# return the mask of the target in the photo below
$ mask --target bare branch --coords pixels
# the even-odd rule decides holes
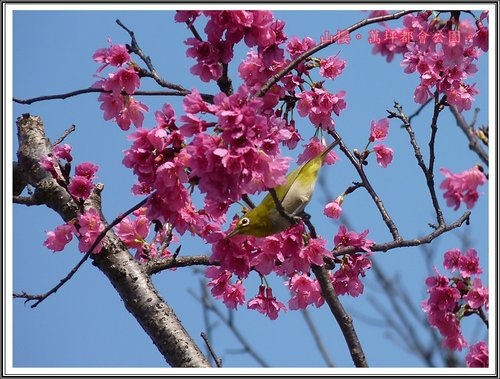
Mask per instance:
[[[171,83],[166,81],[160,77],[153,65],[150,57],[145,54],[137,42],[134,32],[129,29],[117,18],[116,23],[128,33],[131,39],[131,45],[127,46],[130,52],[137,54],[146,65],[152,78],[162,87],[176,90],[180,92],[189,93],[187,89],[180,85]]]
[[[211,355],[216,363],[217,367],[222,367],[222,359],[217,355],[212,347],[210,342],[207,336],[204,332],[201,332],[201,336],[208,348]]]
[[[105,90],[101,88],[94,88],[90,87],[85,89],[77,90],[66,93],[51,95],[41,96],[32,98],[24,99],[13,98],[13,101],[20,104],[24,104],[29,105],[36,102],[43,101],[58,99],[64,99],[75,96],[88,93],[111,93],[111,91]],[[186,90],[184,91],[135,91],[133,95],[136,96],[186,96],[191,92]],[[213,102],[213,95],[207,94],[200,94],[200,95],[204,101],[211,103]],[[123,95],[130,95],[123,92]]]
[[[65,138],[70,134],[76,130],[76,126],[75,125],[71,125],[70,127],[66,129],[62,136],[60,137],[55,141],[54,141],[53,145],[57,145],[64,141]]]
[[[340,136],[337,131],[333,130],[328,132],[336,139],[339,140],[340,149],[348,158],[358,173],[362,181],[363,185],[375,203],[384,222],[387,226],[390,232],[394,239],[394,241],[398,241],[402,240],[396,225],[387,211],[382,201],[370,183],[364,171],[363,166],[359,161],[353,154],[345,144]]]
[[[203,255],[196,256],[188,256],[174,257],[164,258],[156,260],[152,260],[144,264],[144,269],[149,275],[156,274],[164,270],[172,268],[184,267],[193,266],[208,266],[213,265],[217,266],[220,264],[217,262],[211,262],[209,256]]]
[[[450,106],[449,108],[456,120],[457,124],[464,133],[467,138],[469,142],[469,149],[475,152],[485,165],[489,167],[489,157],[488,152],[485,151],[481,145],[478,140],[477,134],[474,127],[475,119],[469,126],[463,116],[458,110],[456,106]]]
[[[328,367],[335,367],[335,366],[329,355],[327,350],[324,344],[320,334],[317,329],[307,309],[303,309],[301,312],[303,316],[317,346],[319,351]]]
[[[462,216],[457,219],[453,224],[445,224],[437,228],[432,232],[419,238],[395,240],[386,243],[374,244],[369,248],[373,251],[379,251],[386,252],[393,249],[404,247],[413,247],[427,244],[443,234],[459,227],[464,223],[468,224],[471,211],[466,211]],[[345,247],[333,251],[334,255],[338,256],[356,252],[362,252],[363,250],[359,248],[349,247]]]
[[[445,223],[443,215],[436,195],[433,170],[434,158],[434,150],[435,136],[437,129],[437,117],[443,105],[436,97],[433,118],[431,126],[431,138],[429,142],[430,150],[429,167],[426,166],[419,146],[416,140],[415,134],[408,118],[404,113],[401,106],[395,101],[394,106],[397,111],[398,112],[388,111],[390,118],[397,118],[403,121],[406,130],[410,138],[410,142],[414,150],[418,165],[421,169],[426,179],[427,185],[433,206],[436,214],[436,218],[438,223],[438,227],[442,227]]]
[[[224,315],[222,311],[214,304],[211,297],[208,293],[208,289],[206,285],[201,286],[202,292],[203,290],[202,298],[196,295],[193,291],[189,291],[190,294],[201,303],[209,310],[213,312],[229,329],[233,334],[242,346],[245,352],[247,353],[254,359],[263,367],[270,367],[267,363],[250,345],[235,325],[231,317]],[[229,313],[230,316],[233,313]]]

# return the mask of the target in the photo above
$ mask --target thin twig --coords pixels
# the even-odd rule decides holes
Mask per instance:
[[[301,312],[311,333],[319,351],[328,367],[335,367],[335,366],[329,355],[325,345],[324,344],[320,334],[317,329],[307,309],[303,309]]]
[[[329,129],[329,134],[331,134],[335,139],[339,141],[340,146],[340,150],[347,156],[358,173],[362,181],[363,185],[371,197],[379,211],[380,214],[384,222],[387,226],[390,232],[393,237],[394,241],[398,241],[403,240],[401,236],[396,225],[389,214],[380,198],[372,186],[365,173],[362,165],[345,144],[336,130],[330,131]]]
[[[464,222],[468,225],[471,211],[466,211],[463,215],[458,218],[453,224],[446,224],[437,228],[432,232],[424,236],[417,238],[405,240],[405,239],[389,241],[385,243],[375,244],[370,247],[370,251],[377,251],[386,252],[393,249],[404,247],[413,247],[423,245],[429,243],[439,236],[445,233],[461,226]],[[349,246],[337,249],[333,251],[334,256],[339,256],[351,253],[362,252],[362,249]]]
[[[421,169],[425,177],[438,224],[438,228],[445,226],[444,218],[437,198],[434,181],[434,175],[430,168],[427,167],[425,163],[413,129],[409,120],[402,110],[402,106],[396,102],[394,102],[394,107],[398,112],[388,111],[390,118],[397,118],[403,121],[406,130],[410,138],[410,142],[414,150],[418,165]],[[431,148],[430,152],[429,165],[434,164],[434,148],[435,136],[437,125],[437,118],[440,111],[440,107],[442,106],[441,102],[437,101],[436,100],[431,129],[432,127],[431,138],[429,143]]]
[[[205,295],[204,296],[205,301],[195,294],[193,291],[189,290],[189,293],[196,299],[206,306],[208,310],[212,311],[230,330],[242,346],[245,352],[246,352],[253,358],[263,367],[269,367],[265,360],[250,346],[246,339],[236,327],[233,322],[231,317],[226,317],[220,310],[217,306],[215,306],[208,295],[206,286],[204,286]]]
[[[77,90],[65,93],[59,94],[40,96],[32,98],[25,99],[13,98],[13,101],[19,104],[29,105],[36,102],[58,99],[64,99],[75,96],[88,93],[111,93],[111,91],[100,88],[95,88],[89,87],[89,88]],[[165,90],[161,91],[135,91],[133,95],[136,96],[184,96],[188,95],[191,91],[170,91]],[[213,103],[213,95],[207,94],[200,94],[203,100],[209,103]],[[125,95],[129,94],[123,93]]]
[[[131,44],[129,47],[130,52],[137,54],[146,65],[153,79],[162,87],[173,89],[182,92],[190,92],[181,85],[171,83],[166,81],[160,77],[153,65],[150,57],[145,54],[137,42],[134,32],[129,29],[117,18],[116,23],[128,33],[131,39]]]
[[[428,97],[430,98],[418,108],[414,113],[409,116],[408,115],[408,119],[411,123],[411,121],[414,117],[418,116],[425,107],[432,102],[433,98],[432,97]],[[404,125],[403,126],[404,128]]]
[[[212,347],[210,342],[207,336],[204,332],[201,332],[201,336],[205,343],[210,353],[216,364],[218,368],[222,367],[222,359],[219,357],[217,355]]]
[[[53,146],[57,145],[64,141],[64,140],[68,135],[76,130],[76,126],[75,125],[71,125],[70,127],[66,129],[62,136],[57,139],[53,144]]]
[[[144,268],[149,275],[156,274],[164,270],[172,268],[186,267],[193,266],[209,266],[213,265],[218,267],[219,263],[214,261],[210,261],[210,257],[205,255],[197,255],[195,256],[169,257],[150,261],[144,264]]]
[[[489,156],[478,141],[478,139],[474,131],[474,127],[472,126],[475,121],[470,125],[468,125],[463,116],[458,110],[455,106],[449,106],[450,110],[456,120],[457,124],[463,132],[467,138],[469,142],[469,149],[475,152],[485,165],[489,167]]]

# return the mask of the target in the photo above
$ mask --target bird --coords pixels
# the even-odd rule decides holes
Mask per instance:
[[[277,209],[276,204],[272,194],[268,193],[264,198],[260,204],[246,212],[238,221],[235,227],[225,238],[230,238],[235,235],[248,235],[256,237],[266,237],[284,231],[294,224],[294,219],[297,220],[307,205],[310,201],[314,191],[320,169],[326,156],[340,141],[337,140],[332,143],[321,153],[302,164],[287,175],[285,183],[274,188],[277,198],[281,204],[284,211],[285,215]]]

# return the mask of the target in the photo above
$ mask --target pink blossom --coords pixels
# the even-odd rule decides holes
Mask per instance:
[[[334,79],[341,74],[345,67],[346,67],[347,61],[336,57],[329,57],[325,59],[321,59],[319,64],[320,66],[320,75],[327,78]]]
[[[57,144],[59,145],[55,145],[53,150],[55,157],[59,158],[60,159],[64,159],[68,162],[72,161],[71,151],[72,147],[71,146],[67,144],[61,145]]]
[[[223,302],[228,309],[235,309],[236,311],[238,305],[243,305],[245,301],[245,288],[242,284],[242,280],[237,280],[235,284],[229,284],[225,289],[223,293]]]
[[[201,11],[176,11],[175,18],[174,18],[176,22],[180,23],[185,22],[189,24],[187,25],[191,25],[196,19],[198,17],[201,15]]]
[[[481,279],[475,278],[473,282],[472,287],[467,294],[463,297],[470,307],[474,309],[478,309],[484,306],[488,311],[489,307],[489,294],[488,287],[483,287]]]
[[[115,232],[125,245],[130,248],[141,248],[145,242],[145,240],[149,233],[150,222],[146,216],[142,215],[132,220],[128,217],[124,218],[115,228]]]
[[[489,51],[488,50],[489,32],[489,28],[483,26],[482,22],[478,21],[476,23],[478,29],[474,37],[474,45],[478,46],[482,50],[485,52]]]
[[[40,167],[47,171],[51,174],[54,179],[58,179],[59,177],[59,171],[56,167],[54,160],[51,156],[43,155],[45,156],[41,156],[40,161]]]
[[[128,94],[133,94],[136,89],[140,87],[140,79],[137,73],[133,67],[129,67],[125,69],[121,69],[115,72],[108,75],[109,77],[100,83],[103,89],[118,94],[123,91]]]
[[[322,153],[326,148],[323,142],[317,137],[313,137],[305,146],[304,151],[300,154],[299,154],[297,163],[300,164],[304,163],[309,160],[316,157]],[[332,150],[325,156],[324,163],[329,164],[333,164],[339,159],[336,153]]]
[[[486,181],[486,176],[479,170],[478,166],[473,166],[475,167],[458,174],[454,174],[446,168],[441,168],[441,171],[446,178],[440,183],[440,188],[445,190],[443,195],[446,200],[448,206],[453,206],[456,211],[462,202],[464,202],[469,210],[474,206],[479,196],[477,189],[478,185],[483,185]]]
[[[174,131],[178,129],[175,123],[176,118],[175,113],[173,108],[169,103],[165,103],[162,107],[161,111],[156,111],[155,113],[156,127],[162,129],[166,129],[172,131]]]
[[[462,255],[459,249],[455,248],[445,252],[444,257],[443,267],[452,272],[456,271],[459,267],[459,262]]]
[[[467,367],[489,367],[489,352],[487,344],[483,340],[470,347],[469,351],[465,358]]]
[[[90,196],[91,190],[95,187],[91,180],[83,176],[76,175],[72,177],[72,178],[68,186],[68,190],[72,197],[81,200],[86,200]]]
[[[212,295],[216,298],[222,298],[224,293],[229,285],[229,281],[232,275],[231,272],[215,266],[210,266],[212,267],[207,268],[205,272],[205,277],[212,279],[208,283],[208,287],[212,287],[211,290]]]
[[[429,299],[422,302],[422,310],[428,314],[428,320],[431,326],[437,328],[444,337],[443,346],[455,350],[460,350],[467,345],[467,343],[461,333],[459,322],[454,313],[458,306],[458,303],[461,298],[460,291],[455,287],[449,286],[449,279],[439,274],[435,267],[436,276],[427,277],[426,284],[428,287]]]
[[[258,243],[259,250],[252,256],[250,264],[262,275],[268,275],[276,269],[276,265],[281,263],[285,260],[281,252],[283,245],[283,239],[278,236],[269,236]]]
[[[456,30],[452,30],[448,23],[444,28],[430,12],[426,11],[415,14],[410,14],[403,17],[403,28],[397,29],[391,29],[387,28],[383,31],[375,31],[370,38],[373,42],[373,52],[385,55],[388,61],[392,60],[397,53],[403,55],[401,64],[404,68],[404,72],[418,74],[420,81],[414,93],[414,100],[422,105],[436,90],[440,93],[446,95],[449,103],[456,106],[460,111],[470,109],[478,91],[473,85],[469,85],[465,81],[477,71],[475,62],[488,46],[488,28],[483,27],[481,20],[476,21],[477,28],[473,27],[469,18],[461,17],[459,26]],[[455,41],[449,40],[449,34],[453,32],[460,33],[460,38]]]
[[[47,232],[47,238],[44,242],[43,245],[55,252],[62,251],[65,247],[72,239],[73,226],[69,224],[65,224],[56,227],[54,231]]]
[[[315,88],[314,90],[301,92],[295,95],[299,98],[297,105],[298,114],[302,116],[308,116],[313,125],[320,127],[324,130],[330,129],[334,127],[334,123],[332,119],[332,112],[338,116],[341,110],[345,109],[347,105],[344,99],[345,95],[345,91],[341,91],[336,94],[330,93],[320,88]]]
[[[110,65],[118,67],[130,62],[130,56],[125,46],[123,45],[113,45],[110,37],[108,40],[110,47],[106,48],[98,49],[93,55],[93,59],[97,62],[104,64],[98,68],[97,71],[98,72],[102,71],[107,65]]]
[[[376,158],[377,162],[380,166],[385,168],[392,162],[393,156],[393,149],[389,148],[384,145],[377,145],[373,147],[376,154]]]
[[[212,253],[210,257],[210,261],[215,261],[219,262],[221,268],[235,274],[236,275],[241,278],[246,278],[251,270],[251,266],[250,264],[252,257],[252,253],[254,250],[253,238],[244,236],[237,235],[229,239],[222,239],[212,244]]]
[[[121,94],[105,93],[101,93],[98,98],[98,101],[101,101],[100,109],[104,111],[103,117],[105,121],[110,120],[118,116],[119,116],[124,103],[124,98]]]
[[[94,243],[97,238],[105,228],[102,222],[99,214],[95,208],[91,208],[82,214],[77,217],[77,232],[80,237],[79,244],[79,250],[84,253],[88,252],[91,247]],[[92,252],[96,254],[100,252],[103,244],[102,238]]]
[[[376,141],[381,141],[385,139],[387,137],[388,133],[389,125],[389,121],[387,118],[383,118],[376,122],[373,119],[371,122],[370,136],[369,139],[371,142]]]
[[[359,277],[360,276],[365,277],[365,270],[371,268],[371,262],[366,255],[358,254],[347,254],[342,261],[341,267],[333,275],[332,280],[332,284],[337,294],[340,295],[348,294],[351,296],[356,297],[363,293],[364,286]]]
[[[341,205],[343,202],[344,198],[341,194],[341,196],[339,196],[333,201],[327,204],[324,209],[323,212],[326,216],[331,218],[334,219],[338,219],[342,213],[342,209]]]
[[[331,251],[325,248],[327,241],[320,238],[310,239],[307,245],[302,248],[299,253],[294,265],[297,271],[305,272],[309,272],[311,265],[323,266],[324,264],[323,258],[328,257],[332,258],[333,256]]]
[[[316,42],[310,37],[306,37],[301,40],[294,36],[289,39],[287,44],[286,49],[289,53],[291,58],[294,59],[303,53],[307,51],[316,46]]]
[[[334,238],[334,242],[336,246],[336,248],[347,247],[349,246],[359,248],[367,252],[371,252],[370,248],[374,243],[374,241],[366,239],[366,237],[369,231],[368,229],[359,234],[358,234],[353,231],[347,231],[346,225],[340,225],[338,231],[338,232]]]
[[[132,122],[137,128],[141,128],[144,120],[144,116],[143,112],[148,112],[148,107],[144,104],[139,101],[135,100],[132,96],[128,96],[125,100],[122,108],[120,112],[116,117],[116,121],[119,127],[124,131],[129,129]]]
[[[324,299],[321,293],[321,289],[317,280],[313,279],[308,274],[302,274],[300,275],[294,275],[287,284],[294,295],[288,302],[290,310],[305,309],[308,305],[313,304],[317,307],[324,305]]]
[[[460,256],[458,266],[460,270],[460,273],[463,278],[467,278],[473,275],[480,275],[483,271],[479,265],[479,258],[475,249],[468,249],[465,254]]]
[[[95,174],[97,171],[99,167],[91,162],[82,162],[82,163],[76,166],[75,169],[75,175],[84,177],[88,179],[88,180],[92,180],[95,178]]]
[[[271,288],[261,285],[259,288],[259,292],[257,296],[253,299],[248,302],[248,309],[254,309],[270,318],[271,320],[275,320],[278,316],[278,312],[281,310],[286,310],[285,305],[279,301],[273,296]]]

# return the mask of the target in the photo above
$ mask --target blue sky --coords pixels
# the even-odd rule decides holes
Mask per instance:
[[[98,66],[91,58],[95,50],[107,46],[108,36],[116,43],[129,43],[129,37],[114,21],[118,19],[135,32],[140,46],[152,59],[160,75],[187,88],[199,87],[200,92],[217,92],[213,84],[201,84],[188,73],[193,62],[187,59],[183,42],[189,35],[184,25],[173,23],[173,11],[15,11],[13,21],[13,96],[20,98],[67,92],[88,87],[96,80],[93,76]],[[21,300],[13,300],[13,367],[165,367],[165,361],[132,316],[128,314],[116,293],[102,274],[87,262],[70,282],[33,310]],[[72,123],[78,128],[65,141],[72,145],[75,162],[91,161],[99,165],[98,181],[104,183],[103,210],[109,221],[141,199],[131,196],[130,189],[136,178],[121,164],[122,151],[130,147],[126,135],[114,123],[104,121],[95,93],[66,99],[12,106],[14,120],[25,112],[43,117],[48,137],[55,141]],[[346,90],[348,107],[336,120],[337,128],[349,147],[365,147],[371,121],[384,118],[396,99],[409,115],[419,107],[413,102],[413,92],[419,77],[403,74],[399,56],[389,65],[382,57],[372,55],[367,39],[371,26],[358,31],[360,38],[347,45],[333,45],[317,56],[338,55],[347,61],[346,71],[337,80],[324,84],[334,92]],[[12,289],[17,292],[42,293],[57,283],[82,258],[74,243],[63,252],[54,254],[42,246],[47,231],[62,223],[58,216],[46,208],[14,205],[12,257],[13,268]],[[416,163],[405,132],[393,119],[387,144],[395,150],[395,160],[386,170],[371,162],[366,171],[404,238],[414,238],[429,233],[428,223],[435,221],[421,172]],[[483,194],[473,210],[471,224],[441,237],[430,246],[430,258],[425,258],[420,248],[407,248],[377,254],[372,258],[409,293],[416,309],[425,297],[424,280],[429,274],[426,268],[436,264],[442,270],[442,252],[454,247],[462,248],[464,232],[469,238],[468,246],[477,249],[484,269],[488,267],[488,228],[488,187],[481,187]],[[290,311],[280,315],[276,322],[243,307],[234,314],[235,323],[252,346],[273,367],[323,367],[324,363],[299,312]],[[380,322],[381,316],[373,307],[373,299],[388,308],[387,300],[381,293],[373,272],[369,271],[364,279],[365,293],[358,298],[341,297],[343,304],[352,316],[369,364],[374,367],[422,367],[422,362],[394,342],[394,333]],[[200,275],[189,268],[154,275],[154,283],[196,341],[205,349],[199,333],[205,330],[201,306],[189,292],[199,293]],[[364,19],[366,11],[276,11],[276,17],[286,21],[287,36],[311,37],[318,41],[325,30],[334,33]],[[467,141],[448,111],[440,116],[436,168],[445,167],[457,172],[470,168],[480,160],[467,148]],[[365,192],[359,190],[345,200],[344,209],[355,232],[370,229],[369,238],[379,243],[391,239],[387,229]],[[310,313],[335,364],[344,367],[352,366],[343,338],[329,310],[325,307],[310,309]],[[256,367],[257,363],[246,354],[236,353],[241,347],[225,326],[219,322],[213,336],[215,348],[227,367]],[[334,199],[352,182],[360,179],[343,156],[338,164],[323,169],[322,175]],[[320,235],[328,239],[330,248],[338,226],[322,216],[322,205],[331,200],[322,189],[318,189],[308,209]],[[480,108],[476,125],[488,125],[488,55],[483,55],[478,64],[479,72],[473,80],[481,92],[473,106]],[[147,97],[139,99],[150,107],[144,126],[154,126],[154,111],[169,101],[180,114],[180,99]],[[429,136],[430,113],[425,110],[414,122],[414,128],[425,155]],[[183,254],[208,254],[210,248],[187,236],[181,240]],[[465,321],[465,336],[472,343],[485,337],[484,329],[473,318]],[[287,294],[280,278],[271,277],[275,295],[286,303]],[[448,209],[439,193],[446,221],[452,223],[463,213],[464,207],[456,211]],[[244,46],[237,50],[231,73],[237,85],[236,69],[246,50]],[[313,130],[307,120],[297,118],[304,137],[312,136]],[[248,280],[247,298],[257,292],[258,280],[254,277]],[[143,79],[141,89],[157,89],[152,81]],[[437,184],[442,181],[441,173],[435,172]],[[473,117],[471,112],[463,112],[468,121]],[[18,149],[14,139],[13,154]],[[486,272],[482,281],[489,281]],[[15,122],[11,130],[15,137]]]

